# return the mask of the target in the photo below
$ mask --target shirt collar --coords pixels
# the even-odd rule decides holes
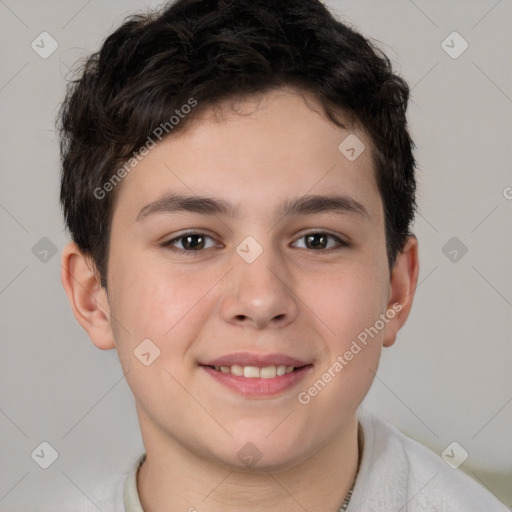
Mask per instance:
[[[146,458],[146,453],[145,453],[139,457],[127,476],[124,486],[123,498],[124,502],[125,512],[144,512],[140,501],[137,486],[137,476],[138,470]]]

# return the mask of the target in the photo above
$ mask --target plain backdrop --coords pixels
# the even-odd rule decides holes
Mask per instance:
[[[412,88],[409,117],[412,134],[417,146],[419,212],[414,229],[420,241],[421,275],[411,316],[393,348],[384,349],[381,367],[364,405],[439,454],[455,440],[469,455],[457,471],[465,471],[496,494],[507,506],[512,506],[512,342],[512,173],[512,79],[511,74],[512,2],[491,0],[330,0],[332,10],[380,45]],[[1,161],[0,206],[1,240],[0,283],[1,342],[0,371],[0,512],[94,510],[86,495],[112,473],[126,472],[143,450],[133,398],[124,379],[116,353],[97,350],[74,319],[60,282],[60,252],[67,241],[59,205],[59,162],[54,120],[65,89],[65,80],[73,77],[72,64],[80,57],[97,49],[103,40],[129,14],[155,6],[160,2],[79,0],[66,1],[4,0],[0,2],[1,67],[0,71]],[[44,442],[49,443],[59,456],[47,470],[40,467],[31,454]],[[39,53],[51,50],[54,43],[59,46],[45,59]],[[45,47],[32,46],[45,37]]]

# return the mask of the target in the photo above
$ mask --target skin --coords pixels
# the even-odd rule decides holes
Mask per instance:
[[[205,113],[193,125],[158,144],[122,182],[113,216],[106,291],[101,286],[93,264],[72,242],[64,249],[62,279],[75,315],[97,348],[117,350],[128,383],[134,395],[147,457],[138,474],[138,489],[144,510],[259,511],[338,510],[353,480],[357,465],[357,409],[372,383],[383,347],[390,347],[408,316],[419,274],[417,239],[410,236],[390,275],[386,254],[383,206],[376,184],[371,157],[371,142],[362,131],[342,129],[326,119],[314,99],[284,88],[238,103],[236,112],[227,107]],[[275,397],[247,397],[230,390],[206,373],[199,363],[239,351],[286,354],[313,364],[301,383]],[[140,209],[168,192],[219,198],[238,204],[238,217],[180,212],[160,212],[136,221]],[[283,201],[304,195],[346,194],[364,205],[369,215],[327,212],[277,218],[274,213]],[[305,406],[297,400],[298,393],[308,389],[349,348],[358,335],[398,302],[402,310]],[[183,237],[174,243],[180,254],[160,245],[190,228],[209,235],[202,250],[185,252]],[[337,148],[350,132],[366,144],[366,150],[352,163]],[[142,364],[132,353],[143,339],[150,339],[160,350],[160,355],[149,367]],[[249,235],[264,249],[254,262],[248,263],[234,250]],[[349,244],[341,247],[330,237],[327,248],[311,248],[303,235],[328,232]],[[261,452],[261,458],[251,470],[236,455],[248,441]]]

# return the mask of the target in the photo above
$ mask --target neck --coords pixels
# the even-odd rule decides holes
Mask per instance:
[[[242,471],[237,468],[201,458],[141,418],[141,427],[146,448],[146,460],[139,469],[137,483],[140,500],[145,512],[162,512],[172,510],[211,512],[282,511],[312,510],[330,512],[337,512],[353,483],[358,468],[358,429],[357,416],[342,429],[336,433],[330,441],[305,459],[286,469],[276,471],[269,469]]]

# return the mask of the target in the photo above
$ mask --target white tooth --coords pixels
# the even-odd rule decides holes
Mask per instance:
[[[272,378],[276,377],[277,373],[277,370],[275,366],[268,366],[260,369],[260,378]]]
[[[247,378],[259,378],[260,374],[260,369],[257,367],[256,367],[247,366],[243,367],[243,376]]]
[[[220,366],[214,366],[214,368],[217,372],[218,371],[220,370]]]
[[[231,373],[230,367],[228,366],[220,366],[220,371],[223,373]]]
[[[231,368],[231,373],[236,376],[244,376],[244,367],[237,365],[232,365]]]
[[[292,366],[286,366],[286,372],[287,374],[293,372],[294,367]]]
[[[277,376],[280,376],[285,375],[286,371],[286,366],[284,365],[279,365],[281,366],[277,366]]]

